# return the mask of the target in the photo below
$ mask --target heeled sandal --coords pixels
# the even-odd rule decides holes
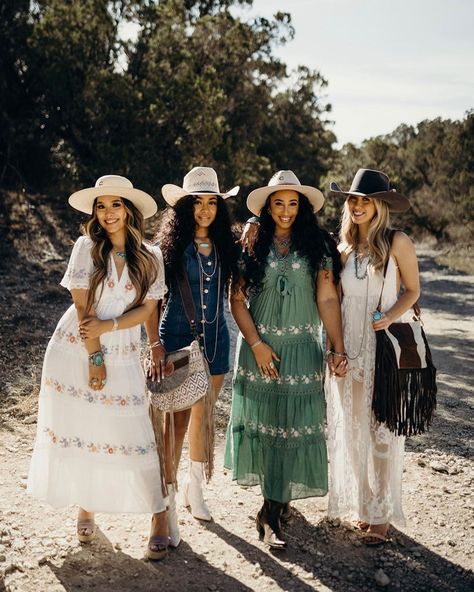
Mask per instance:
[[[150,537],[148,541],[147,550],[146,555],[148,559],[154,561],[158,561],[164,559],[168,552],[169,541],[170,541],[168,536],[159,535],[155,535]]]
[[[87,519],[77,519],[77,536],[78,540],[82,543],[89,543],[96,537],[97,528],[95,524],[95,521],[92,517]],[[91,531],[87,534],[86,531]]]

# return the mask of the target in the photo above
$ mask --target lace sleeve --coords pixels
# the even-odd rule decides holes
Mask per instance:
[[[89,280],[94,268],[91,253],[92,242],[88,237],[82,236],[75,242],[66,271],[60,283],[60,285],[69,290],[76,289],[89,289]]]
[[[162,300],[167,292],[167,287],[165,281],[165,275],[163,257],[160,249],[157,245],[149,248],[157,259],[158,263],[158,275],[155,281],[151,286],[146,296],[146,299],[157,300]]]

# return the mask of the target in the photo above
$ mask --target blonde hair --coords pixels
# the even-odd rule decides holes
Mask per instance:
[[[389,208],[386,202],[378,199],[373,199],[376,211],[374,216],[370,222],[368,233],[368,251],[370,259],[370,265],[374,271],[381,271],[389,255],[390,249],[389,235],[391,230]],[[349,195],[345,202],[341,219],[341,225],[340,234],[341,246],[344,251],[352,252],[356,247],[359,241],[359,234],[358,225],[354,224],[351,219],[348,201],[351,196]]]
[[[125,226],[125,248],[128,271],[130,279],[136,291],[136,297],[128,308],[128,310],[142,303],[152,284],[156,281],[158,274],[158,267],[156,259],[143,242],[144,236],[144,228],[143,215],[128,199],[121,198],[126,213]],[[95,200],[91,217],[83,227],[83,231],[94,243],[91,252],[94,265],[94,270],[90,278],[86,309],[87,313],[94,303],[96,291],[100,285],[102,290],[107,277],[109,256],[113,248],[105,230],[100,224],[97,217]]]

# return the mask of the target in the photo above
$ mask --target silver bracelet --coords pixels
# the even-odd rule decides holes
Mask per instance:
[[[118,322],[117,318],[113,318],[112,320],[113,322],[113,326],[111,330],[111,332],[114,332],[118,330]]]
[[[250,344],[251,349],[253,349],[257,346],[263,343],[262,339],[258,339],[256,342],[251,345]]]

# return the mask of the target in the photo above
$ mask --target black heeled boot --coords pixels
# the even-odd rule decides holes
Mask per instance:
[[[261,540],[272,549],[282,549],[286,548],[286,541],[284,541],[281,531],[280,518],[283,504],[265,499],[263,505],[256,518],[256,525]]]

